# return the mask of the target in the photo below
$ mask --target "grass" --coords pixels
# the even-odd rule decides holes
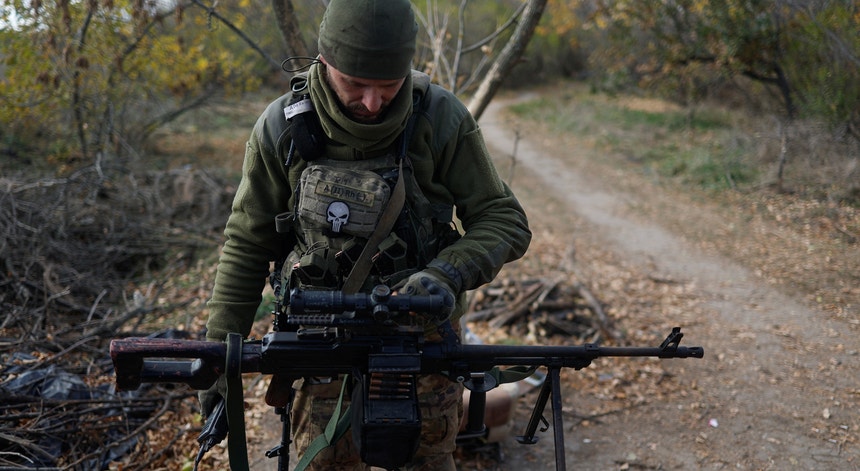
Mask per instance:
[[[631,205],[638,205],[637,195],[650,191],[653,183],[666,189],[670,199],[665,202],[657,198],[636,208],[661,219],[661,223],[705,247],[712,247],[726,256],[754,268],[761,277],[794,293],[810,293],[805,296],[841,318],[856,314],[860,229],[860,141],[810,119],[787,122],[777,116],[752,114],[721,108],[719,104],[701,105],[691,111],[669,103],[632,96],[609,96],[589,92],[584,85],[564,84],[540,93],[539,98],[508,107],[530,129],[541,135],[556,133],[567,146],[581,146],[580,152],[570,152],[570,158],[586,161],[604,173],[612,184],[632,194]],[[707,210],[702,213],[719,215],[717,224],[697,212],[700,202]],[[781,157],[786,160],[781,179],[777,172]],[[677,201],[686,203],[685,208],[671,205]]]
[[[737,134],[743,132],[735,127],[733,117],[726,111],[715,109],[692,112],[659,100],[619,99],[591,93],[572,85],[559,99],[542,98],[512,106],[511,111],[523,118],[544,123],[554,132],[561,134],[571,134],[593,141],[594,145],[609,155],[623,156],[619,162],[641,166],[643,171],[708,190],[717,190],[753,184],[759,180],[760,172],[755,162],[756,152],[749,139],[738,139]]]
[[[249,95],[232,102],[214,103],[200,109],[192,110],[158,131],[147,154],[147,166],[151,169],[169,169],[188,165],[198,168],[219,170],[238,181],[241,171],[246,142],[257,119],[269,100],[277,96],[273,90]]]

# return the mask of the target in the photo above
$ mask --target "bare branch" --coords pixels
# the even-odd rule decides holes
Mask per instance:
[[[275,21],[286,43],[289,55],[294,56],[309,56],[310,52],[301,35],[301,30],[295,12],[292,0],[272,0],[273,8],[275,12]]]
[[[547,0],[528,0],[513,35],[500,53],[469,103],[468,107],[475,119],[479,119],[481,115],[501,85],[505,77],[519,60],[532,36],[545,8]]]
[[[275,68],[280,69],[280,61],[276,61],[240,29],[231,22],[217,12],[214,5],[210,7],[205,5],[201,0],[192,0],[193,4],[207,11],[208,14],[217,19],[226,26],[244,41],[256,52],[270,63]]]

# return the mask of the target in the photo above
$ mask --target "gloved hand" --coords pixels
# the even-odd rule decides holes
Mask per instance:
[[[208,390],[198,391],[198,397],[201,407],[201,411],[204,418],[208,418],[217,404],[222,398],[226,398],[227,386],[226,377],[222,374],[215,383]]]
[[[437,316],[431,319],[437,323],[441,323],[448,319],[454,310],[456,293],[453,283],[439,270],[432,268],[428,268],[412,275],[396,287],[399,292],[408,295],[440,295],[443,299],[443,309]]]

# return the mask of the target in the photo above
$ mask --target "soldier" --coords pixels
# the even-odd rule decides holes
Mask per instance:
[[[226,240],[218,267],[207,326],[207,340],[223,340],[230,331],[249,335],[271,261],[279,261],[275,275],[281,296],[292,288],[367,290],[382,282],[406,294],[442,294],[447,308],[440,318],[422,319],[431,341],[440,322],[450,319],[455,327],[465,308],[465,292],[492,280],[505,263],[523,256],[532,237],[522,207],[492,165],[478,125],[463,104],[452,93],[430,83],[429,76],[411,69],[418,27],[409,0],[331,0],[319,29],[319,55],[307,71],[292,78],[290,92],[274,101],[259,118],[247,143],[241,180],[225,230]],[[420,445],[407,470],[455,470],[453,455],[462,407],[462,386],[440,375],[419,376],[418,387],[422,425]],[[325,385],[307,378],[298,382],[292,413],[293,434],[299,456],[325,428],[340,393],[339,379]],[[391,229],[387,230],[366,278],[350,279],[357,257],[376,230],[400,180],[405,187],[405,200]],[[365,469],[349,433],[315,457],[309,469]],[[208,415],[224,388],[217,386],[200,394],[204,415]],[[454,211],[463,228],[462,235],[453,228]]]

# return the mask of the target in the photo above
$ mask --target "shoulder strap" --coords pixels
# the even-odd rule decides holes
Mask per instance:
[[[401,157],[399,165],[399,178],[393,190],[391,199],[381,215],[378,223],[348,275],[342,289],[344,294],[355,294],[364,283],[371,268],[372,262],[371,258],[378,251],[379,245],[390,233],[399,216],[405,200],[405,187],[403,175],[403,160]]]
[[[308,83],[306,74],[301,74],[292,78],[290,82],[293,98],[288,106],[284,110],[285,117],[290,126],[291,142],[285,164],[288,168],[292,161],[294,153],[297,149],[304,161],[312,161],[321,157],[325,150],[325,139],[321,124],[310,97]]]
[[[392,196],[383,212],[377,225],[352,268],[345,281],[342,290],[344,294],[355,294],[363,285],[370,271],[372,263],[372,256],[378,251],[380,243],[388,236],[399,217],[405,201],[405,179],[403,171],[404,162],[408,159],[407,149],[410,143],[418,114],[418,109],[424,101],[424,94],[413,91],[413,110],[402,136],[401,147],[398,157],[398,179],[392,192]]]

